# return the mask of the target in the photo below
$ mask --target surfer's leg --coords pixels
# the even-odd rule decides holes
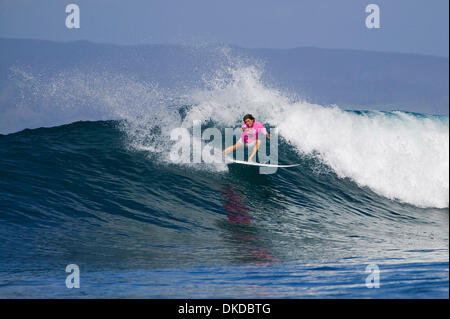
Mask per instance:
[[[242,143],[238,141],[236,144],[227,148],[223,151],[223,154],[226,154],[239,148],[243,146],[243,144]]]
[[[254,157],[260,146],[261,141],[259,140],[257,140],[255,144],[255,147],[254,147],[251,155],[249,156],[248,161],[252,161],[253,156]]]

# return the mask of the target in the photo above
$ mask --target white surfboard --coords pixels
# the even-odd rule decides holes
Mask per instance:
[[[228,164],[239,164],[256,166],[265,167],[276,167],[281,168],[290,167],[294,167],[300,165],[300,164],[281,165],[273,164],[265,164],[254,162],[245,161],[237,160],[231,160]]]

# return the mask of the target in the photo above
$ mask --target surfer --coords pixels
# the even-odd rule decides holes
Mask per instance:
[[[223,152],[224,155],[239,148],[244,145],[248,147],[254,147],[252,152],[248,159],[249,163],[253,159],[260,146],[261,141],[258,139],[259,133],[264,134],[268,138],[270,138],[270,134],[268,134],[266,129],[263,124],[256,121],[254,117],[250,114],[246,114],[243,119],[244,123],[242,125],[242,132],[241,137],[236,144],[227,148]]]

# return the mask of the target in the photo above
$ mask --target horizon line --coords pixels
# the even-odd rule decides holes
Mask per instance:
[[[303,49],[314,49],[336,51],[352,51],[357,52],[378,53],[421,56],[445,59],[449,60],[449,56],[436,55],[427,53],[418,53],[394,51],[373,50],[365,49],[343,48],[331,48],[312,46],[301,46],[286,48],[246,47],[234,44],[222,42],[214,42],[201,42],[202,45],[207,46],[227,46],[250,50],[262,50],[285,51]],[[86,42],[98,45],[107,45],[127,47],[140,46],[168,46],[191,47],[197,46],[195,43],[188,44],[180,43],[136,43],[130,44],[122,43],[100,42],[86,39],[70,40],[66,41],[37,38],[22,38],[4,37],[0,36],[0,40],[10,40],[33,41],[51,42],[60,44],[64,44],[80,42]]]

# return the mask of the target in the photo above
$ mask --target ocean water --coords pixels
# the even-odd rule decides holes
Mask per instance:
[[[45,96],[52,89],[52,107],[34,109],[35,113],[50,114],[48,127],[28,129],[0,136],[0,298],[448,298],[449,192],[449,134],[448,117],[403,112],[349,111],[338,107],[314,105],[291,97],[262,83],[257,68],[242,67],[229,70],[228,75],[209,82],[209,87],[178,96],[128,80],[98,87],[78,86],[77,94],[70,104],[65,98],[66,89],[79,83],[59,81],[57,85],[43,84],[37,95]],[[172,127],[192,128],[193,121],[199,121],[204,128],[238,127],[244,113],[253,113],[262,124],[279,129],[279,163],[300,163],[298,167],[278,170],[275,174],[261,175],[257,168],[234,165],[173,162],[170,157]],[[68,289],[66,267],[74,263],[80,268],[80,289]],[[377,270],[378,288],[370,286],[374,264]],[[84,114],[82,118],[67,118],[69,114]]]

